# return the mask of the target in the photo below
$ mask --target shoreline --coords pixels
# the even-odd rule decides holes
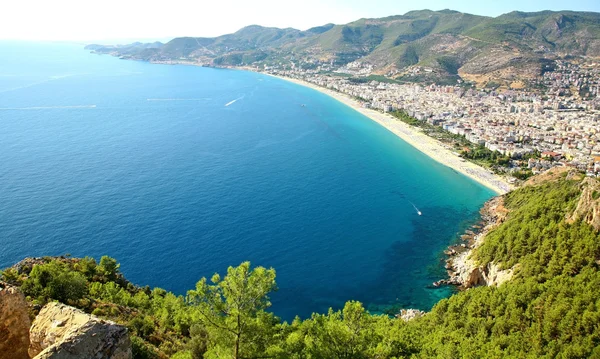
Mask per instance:
[[[383,127],[394,134],[402,140],[432,159],[468,177],[500,195],[507,193],[514,188],[502,177],[492,173],[488,170],[482,167],[464,159],[445,147],[445,145],[437,140],[428,136],[417,129],[399,120],[388,114],[383,113],[367,108],[362,107],[358,101],[345,94],[330,90],[303,80],[279,76],[261,72],[263,74],[313,89],[331,97],[336,100],[360,113]]]
[[[498,195],[506,194],[515,188],[504,178],[474,163],[462,158],[449,149],[441,142],[423,133],[417,129],[399,120],[388,114],[371,109],[362,107],[358,101],[345,94],[331,90],[303,80],[271,74],[247,67],[224,67],[225,69],[246,71],[258,73],[290,82],[318,91],[349,107],[370,119],[394,134],[402,140],[435,161],[452,169],[490,189]],[[202,66],[198,64],[180,62],[150,62],[152,64],[181,65]]]
[[[505,221],[509,212],[504,205],[505,196],[497,196],[487,201],[480,210],[481,219],[477,224],[473,225],[462,234],[458,242],[448,247],[444,252],[446,257],[445,262],[445,266],[447,273],[447,278],[437,281],[432,284],[435,288],[448,285],[455,286],[462,290],[481,285],[490,286],[496,286],[506,281],[511,279],[514,271],[513,269],[501,270],[497,263],[489,263],[485,266],[480,266],[472,256],[477,248],[484,244],[487,234]]]

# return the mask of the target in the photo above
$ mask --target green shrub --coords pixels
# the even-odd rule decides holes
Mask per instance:
[[[72,271],[63,263],[56,261],[52,261],[46,264],[38,265],[34,266],[28,278],[23,282],[22,289],[25,295],[32,297],[42,305],[51,300],[57,300],[64,303],[71,304],[75,304],[78,300],[83,298],[87,293],[87,281],[81,273]]]
[[[147,317],[142,315],[138,315],[129,321],[128,328],[133,331],[133,333],[142,338],[147,338],[154,333],[155,329],[155,323],[151,319]]]
[[[154,348],[149,344],[142,339],[136,336],[131,336],[132,350],[132,359],[156,359],[160,358],[160,357]]]
[[[99,264],[97,268],[97,272],[104,277],[106,281],[115,281],[119,272],[120,264],[118,264],[116,260],[112,258],[104,255],[101,259]]]
[[[186,350],[186,351],[177,352],[176,354],[171,357],[171,359],[197,359],[193,357],[191,351]]]

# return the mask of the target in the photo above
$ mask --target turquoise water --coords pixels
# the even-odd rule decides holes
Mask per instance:
[[[287,319],[342,306],[349,299],[361,300],[372,312],[395,306],[429,309],[438,299],[449,295],[449,289],[430,289],[428,285],[444,276],[441,253],[463,228],[477,219],[479,207],[494,194],[490,190],[426,157],[377,124],[349,108],[316,91],[257,73],[182,66],[155,65],[90,54],[77,45],[0,42],[0,268],[28,256],[56,255],[93,256],[109,255],[118,259],[127,278],[140,285],[158,286],[183,294],[199,279],[245,261],[277,269],[278,291],[271,296],[275,313]],[[413,203],[424,215],[417,215]]]

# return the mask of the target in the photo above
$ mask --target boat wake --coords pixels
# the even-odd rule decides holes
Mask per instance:
[[[415,204],[410,201],[409,201],[414,208],[418,215],[421,216],[422,214],[422,212],[417,208]]]
[[[24,89],[54,81],[74,76],[77,76],[77,74],[68,74],[66,75],[54,75],[49,77],[49,78],[39,81],[19,86],[12,88],[1,90],[0,89],[0,93],[6,93],[19,90]],[[4,76],[0,75],[0,77],[7,77],[5,76]]]
[[[389,193],[395,194],[404,199],[412,205],[416,212],[419,216],[422,216],[422,213],[416,206],[412,201],[408,200],[404,194],[398,191],[394,190],[393,190]]]
[[[240,97],[231,101],[224,105],[226,107],[227,107],[233,104],[239,100],[243,99],[245,97],[243,96]]]

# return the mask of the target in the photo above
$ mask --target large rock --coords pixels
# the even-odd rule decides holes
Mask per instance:
[[[513,268],[501,270],[499,265],[496,263],[489,263],[485,269],[483,276],[486,285],[491,286],[499,286],[504,283],[512,279],[516,270],[521,267],[517,263]]]
[[[425,315],[427,313],[426,312],[416,309],[402,309],[398,315],[396,316],[407,322],[421,317]]]
[[[600,230],[600,181],[590,178],[585,178],[582,182],[581,186],[582,188],[582,193],[580,197],[576,208],[573,214],[568,218],[568,222],[571,223],[580,220],[587,222],[597,230]]]
[[[471,258],[472,250],[460,254],[451,259],[449,263],[451,270],[449,282],[460,286],[465,289],[480,286],[498,286],[512,279],[516,270],[518,265],[512,268],[501,270],[499,263],[489,263],[485,266],[480,266]]]
[[[50,303],[43,307],[30,329],[30,340],[29,355],[38,359],[88,359],[128,359],[132,357],[131,344],[126,328],[113,322],[102,320],[76,309],[60,303]]]
[[[29,329],[31,322],[28,313],[28,307],[23,293],[17,288],[0,283],[0,359],[29,359],[27,348],[29,344]]]
[[[454,254],[447,262],[447,267],[450,279],[444,282],[460,286],[464,289],[480,286],[498,286],[507,281],[511,280],[518,266],[508,269],[502,269],[499,263],[489,263],[483,266],[478,264],[472,257],[474,251],[484,243],[487,233],[501,224],[506,220],[509,211],[504,205],[504,196],[499,196],[487,202],[481,211],[482,218],[485,224],[481,232],[474,237],[474,242],[469,250],[461,253]]]

